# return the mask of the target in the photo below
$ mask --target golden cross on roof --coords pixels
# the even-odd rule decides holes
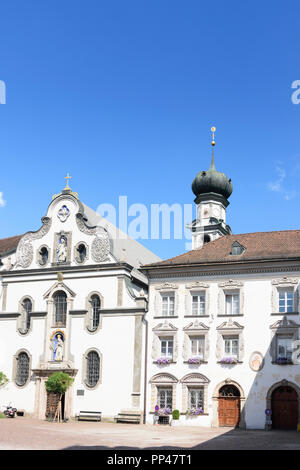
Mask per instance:
[[[67,184],[65,188],[63,189],[71,189],[69,186],[68,180],[72,178],[71,175],[70,177],[68,172],[66,177],[63,178],[66,179],[67,179]]]

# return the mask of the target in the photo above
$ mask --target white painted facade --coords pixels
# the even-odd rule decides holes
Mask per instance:
[[[241,413],[240,426],[248,428],[264,429],[266,421],[265,410],[271,406],[270,399],[272,387],[289,382],[299,393],[300,387],[300,364],[284,365],[275,364],[276,356],[276,335],[286,333],[293,334],[296,341],[299,337],[300,318],[299,313],[299,265],[292,268],[280,266],[271,268],[269,273],[258,264],[244,273],[234,274],[216,273],[216,267],[201,273],[200,269],[170,267],[166,275],[161,267],[150,271],[149,288],[149,311],[147,315],[149,326],[148,369],[147,377],[148,387],[147,391],[148,423],[153,422],[153,414],[159,402],[158,392],[160,388],[173,388],[172,410],[177,409],[181,412],[179,421],[181,425],[207,426],[219,426],[218,401],[220,389],[225,383],[235,385],[240,393]],[[186,414],[189,404],[184,392],[186,385],[191,388],[204,388],[204,412],[197,417]],[[221,364],[220,359],[225,356],[224,339],[230,336],[237,336],[239,340],[238,362],[234,364]],[[278,290],[282,288],[292,289],[294,297],[294,312],[290,314],[279,314]],[[188,359],[194,356],[191,351],[191,341],[192,337],[205,337],[204,364],[187,364]],[[173,338],[173,358],[169,364],[155,364],[156,359],[161,356],[161,345],[156,337],[162,339],[167,336]],[[238,315],[226,315],[224,296],[228,292],[239,293],[240,306]],[[205,315],[192,315],[192,294],[203,293],[205,297]],[[162,296],[171,295],[175,298],[174,315],[168,316],[162,314]],[[262,370],[256,371],[249,366],[257,351],[263,357]]]
[[[1,275],[0,320],[0,369],[9,379],[9,383],[0,389],[0,406],[12,403],[18,410],[22,410],[29,416],[45,419],[47,393],[45,389],[45,381],[53,371],[67,371],[75,380],[66,394],[65,413],[69,418],[81,410],[101,411],[103,417],[112,418],[123,409],[141,411],[143,406],[144,365],[141,350],[145,342],[145,324],[143,319],[147,308],[147,278],[138,270],[141,264],[158,261],[158,257],[124,234],[79,201],[77,195],[67,188],[60,194],[55,196],[49,207],[41,229],[36,232],[29,232],[21,238],[16,252],[2,259]],[[97,384],[90,386],[87,382],[87,365],[85,357],[89,351],[96,351],[100,361]],[[25,352],[30,360],[28,379],[24,385],[17,384],[17,357],[20,352]],[[57,291],[66,293],[66,323],[57,323],[55,297]],[[95,331],[91,331],[92,313],[90,299],[92,294],[97,294],[100,300],[100,318]],[[55,335],[59,333],[63,336],[63,358],[56,361],[53,350]],[[24,329],[24,299],[30,299],[32,306],[29,330]],[[86,256],[80,261],[75,247],[84,243]],[[45,264],[39,254],[41,247],[48,249],[48,259]],[[63,252],[58,240],[63,234],[66,238],[67,249]],[[62,260],[58,260],[59,253],[63,253]]]

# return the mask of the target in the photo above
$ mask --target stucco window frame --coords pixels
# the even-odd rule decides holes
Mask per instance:
[[[157,359],[161,357],[161,338],[166,337],[173,337],[173,360],[169,363],[176,363],[178,358],[178,341],[177,334],[178,328],[174,327],[172,324],[165,321],[162,325],[162,322],[152,329],[153,333],[152,344],[152,350],[151,354],[153,361],[153,363],[157,364]]]
[[[88,261],[89,257],[89,247],[86,242],[82,241],[80,241],[74,246],[73,251],[73,258],[76,264],[80,266],[85,264]],[[84,245],[86,250],[86,255],[83,261],[80,261],[78,257],[78,249],[80,245]]]
[[[294,341],[299,341],[299,331],[300,325],[291,320],[287,319],[285,316],[282,320],[279,320],[270,326],[271,332],[271,341],[270,345],[269,352],[271,359],[272,364],[277,365],[281,365],[289,366],[299,365],[296,363],[291,362],[285,363],[278,363],[277,358],[277,351],[278,337],[280,336],[283,338],[290,338]]]
[[[92,347],[85,351],[85,352],[82,359],[82,382],[81,382],[86,389],[92,391],[97,389],[102,383],[103,358],[102,354],[97,348],[93,347]],[[96,385],[92,386],[89,385],[87,381],[87,368],[88,354],[91,352],[95,352],[98,354],[99,358],[100,365],[99,370],[99,378]]]
[[[196,416],[205,416],[209,415],[208,406],[208,388],[210,381],[205,375],[198,373],[189,373],[183,377],[180,381],[182,385],[182,409],[180,414],[187,414],[189,407],[189,388],[203,388],[204,394],[204,404],[203,413]]]
[[[299,314],[299,290],[298,288],[299,280],[294,278],[282,277],[284,278],[278,278],[271,281],[272,288],[271,301],[271,315],[295,315]],[[280,291],[284,291],[285,290],[293,290],[294,295],[293,297],[294,303],[294,307],[292,312],[279,312],[279,295]]]
[[[184,363],[187,363],[189,358],[191,357],[191,337],[204,337],[204,356],[203,363],[207,363],[209,356],[209,327],[202,323],[197,320],[183,328],[184,333],[183,344],[182,355]],[[196,363],[192,365],[197,365]]]
[[[155,287],[154,304],[154,318],[169,318],[169,319],[178,317],[179,305],[179,297],[178,292],[179,286],[175,284],[165,283]],[[163,315],[163,296],[167,295],[174,295],[174,315]]]
[[[230,280],[222,282],[218,284],[219,289],[218,298],[218,312],[217,316],[222,317],[239,317],[244,315],[244,284],[243,282],[230,279]],[[226,313],[226,294],[239,294],[239,313],[237,314],[232,313],[230,314]]]
[[[34,311],[34,301],[32,297],[28,295],[24,295],[20,300],[18,304],[18,311],[20,314],[17,320],[17,331],[20,336],[24,337],[28,335],[29,335],[32,330],[33,320],[32,322],[32,317],[30,317],[30,324],[29,329],[23,332],[20,330],[22,330],[22,326],[26,320],[26,313],[23,307],[23,304],[26,299],[30,299],[32,307],[31,313],[35,312]]]
[[[76,293],[69,288],[64,282],[59,281],[52,286],[43,296],[47,303],[47,315],[50,315],[51,326],[49,327],[52,329],[60,328],[67,329],[69,328],[69,314],[73,307],[73,303]],[[65,326],[56,325],[54,319],[55,321],[55,313],[54,296],[58,291],[62,291],[66,294],[67,298],[66,324]]]
[[[237,336],[238,338],[239,349],[238,350],[238,357],[237,364],[243,363],[245,352],[244,341],[244,337],[243,333],[244,327],[236,322],[233,322],[231,318],[226,322],[222,323],[217,329],[217,335],[216,354],[217,362],[220,363],[223,356],[224,344],[224,338],[228,337]],[[229,366],[234,365],[233,363]],[[225,364],[226,366],[229,364]]]
[[[206,283],[197,281],[193,283],[185,285],[186,292],[185,295],[185,317],[189,317],[200,318],[209,317],[210,307],[210,288],[209,290],[210,285]],[[193,314],[192,307],[192,301],[193,295],[200,295],[205,294],[205,314]]]
[[[152,377],[149,381],[151,385],[151,397],[150,414],[155,413],[155,407],[158,403],[158,388],[172,388],[172,410],[176,409],[177,393],[177,389],[178,379],[171,374],[165,373],[158,373]]]
[[[37,264],[43,268],[47,266],[47,265],[51,263],[51,251],[50,247],[47,246],[49,245],[43,244],[36,250],[36,260]],[[40,259],[40,251],[42,248],[46,248],[48,252],[48,255],[47,262],[43,264]]]
[[[32,357],[28,350],[24,348],[20,349],[14,354],[13,359],[13,363],[12,380],[14,384],[17,388],[22,389],[26,387],[29,383],[31,379],[32,359]],[[18,362],[18,358],[21,353],[26,353],[29,359],[28,376],[26,381],[24,385],[19,385],[16,380],[17,376]]]
[[[104,308],[104,298],[102,294],[98,291],[93,291],[88,294],[88,295],[85,302],[85,307],[87,312],[85,315],[85,328],[88,333],[92,335],[98,333],[102,328],[102,324],[103,316],[100,311]],[[92,312],[91,298],[93,295],[97,295],[99,297],[100,301],[100,308],[99,323],[98,327],[95,329],[91,328],[93,311]]]

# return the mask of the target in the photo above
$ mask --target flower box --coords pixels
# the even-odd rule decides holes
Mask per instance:
[[[203,362],[204,362],[203,358],[199,357],[193,357],[189,358],[187,362],[189,363],[187,364],[199,364]]]
[[[192,408],[187,410],[187,415],[190,416],[198,416],[204,413],[204,410],[201,408]]]
[[[238,362],[236,358],[234,357],[223,357],[220,361],[220,363],[225,364],[236,364]]]
[[[157,364],[169,364],[171,361],[171,359],[166,357],[161,357],[163,358],[158,358],[156,361]]]
[[[277,358],[276,361],[277,364],[293,364],[293,362],[290,358],[280,357],[281,358]]]
[[[168,415],[172,414],[172,409],[168,407],[164,408],[162,408],[157,411],[158,415],[161,416],[170,416]]]

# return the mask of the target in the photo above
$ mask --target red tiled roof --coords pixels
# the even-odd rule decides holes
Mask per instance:
[[[226,235],[204,245],[199,249],[195,249],[175,257],[156,263],[143,266],[143,268],[152,267],[201,264],[224,262],[237,262],[249,260],[276,259],[282,259],[300,257],[300,230],[289,230],[285,231],[259,232],[240,234]],[[241,255],[231,255],[232,244],[237,241],[246,249]]]
[[[10,237],[8,238],[0,239],[0,255],[2,255],[8,252],[12,251],[16,249],[19,241],[23,235],[19,235],[17,236]]]

